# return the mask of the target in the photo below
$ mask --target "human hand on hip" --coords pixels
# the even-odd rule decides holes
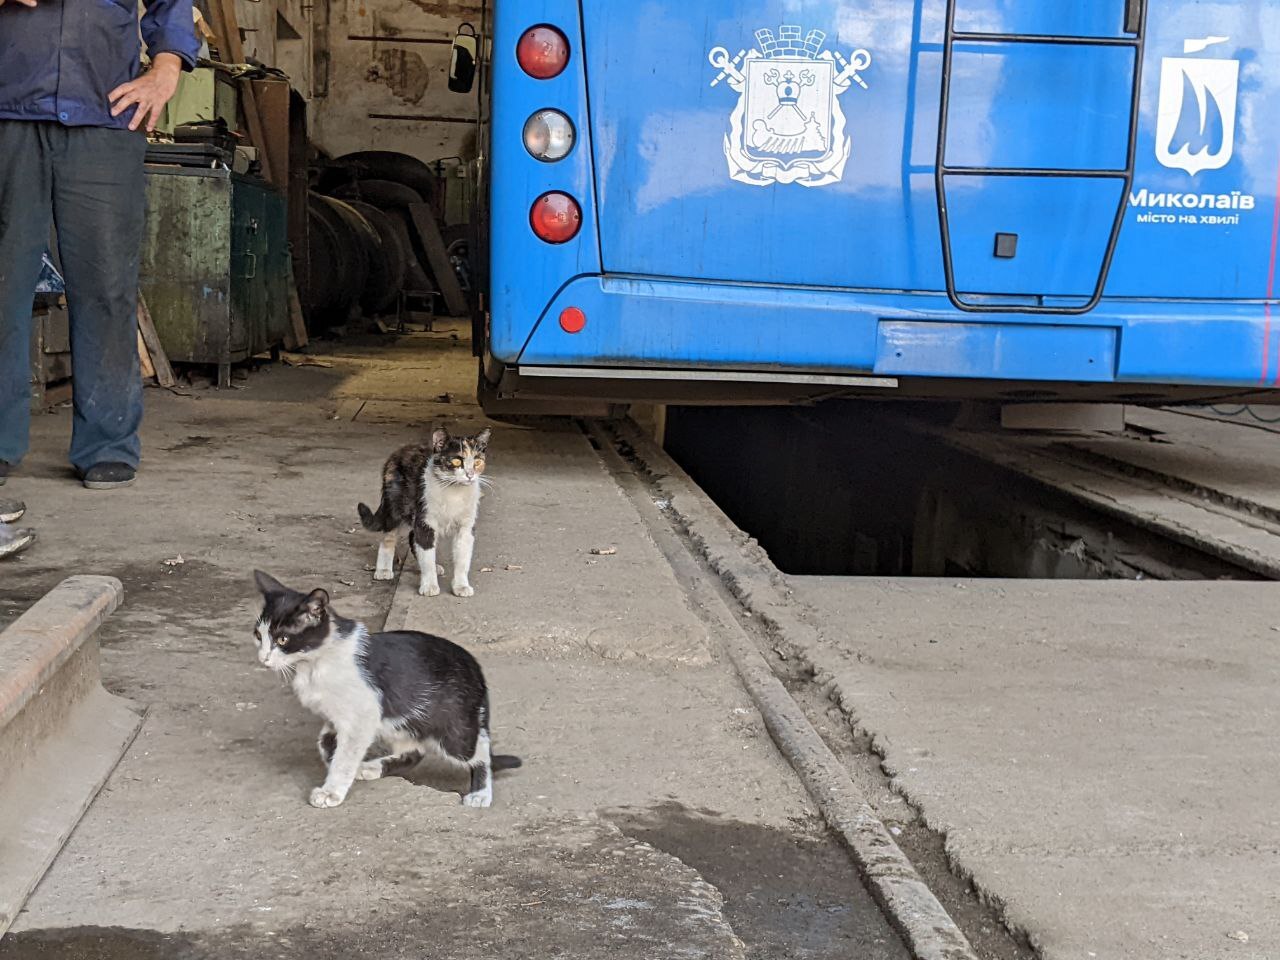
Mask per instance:
[[[145,129],[149,132],[153,131],[164,107],[175,94],[182,69],[182,60],[172,53],[161,53],[156,55],[149,70],[137,79],[122,85],[111,91],[108,98],[112,105],[111,113],[113,117],[119,116],[126,110],[137,105],[129,126],[129,130],[136,130],[145,123]],[[30,0],[29,5],[34,5],[37,0]],[[27,4],[29,0],[18,0]]]

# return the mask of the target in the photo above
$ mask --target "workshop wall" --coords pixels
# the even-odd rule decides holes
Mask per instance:
[[[247,55],[283,69],[309,104],[311,139],[316,146],[335,157],[356,151],[374,149],[402,152],[427,162],[450,157],[475,157],[477,96],[451,93],[446,87],[452,39],[464,21],[480,30],[483,0],[304,0],[236,0]]]

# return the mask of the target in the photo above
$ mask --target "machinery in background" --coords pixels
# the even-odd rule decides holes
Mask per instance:
[[[355,314],[376,317],[394,316],[399,322],[412,316],[469,316],[471,308],[470,247],[466,225],[444,226],[443,181],[427,164],[403,154],[384,151],[361,151],[325,163],[320,167],[308,200],[309,258],[303,304],[310,328],[320,330],[344,323]]]

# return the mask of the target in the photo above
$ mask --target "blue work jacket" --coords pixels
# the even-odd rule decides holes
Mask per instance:
[[[127,127],[133,113],[132,107],[116,118],[110,116],[109,92],[140,75],[138,0],[40,0],[34,9],[10,0],[0,7],[0,119],[54,121],[70,126]],[[193,66],[200,48],[195,33],[191,0],[144,0],[145,12],[141,19],[141,34],[151,58],[163,52],[178,55],[188,69]]]

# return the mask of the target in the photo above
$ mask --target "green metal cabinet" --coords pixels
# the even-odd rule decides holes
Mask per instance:
[[[223,119],[230,129],[236,129],[238,124],[239,97],[235,80],[210,67],[196,67],[193,71],[181,73],[176,93],[161,113],[156,129],[162,133],[172,136],[176,127],[185,123]]]
[[[288,326],[288,252],[285,197],[270,188],[222,169],[147,165],[147,224],[141,259],[140,284],[169,361],[217,365],[219,386],[229,384],[231,364],[279,345]]]

